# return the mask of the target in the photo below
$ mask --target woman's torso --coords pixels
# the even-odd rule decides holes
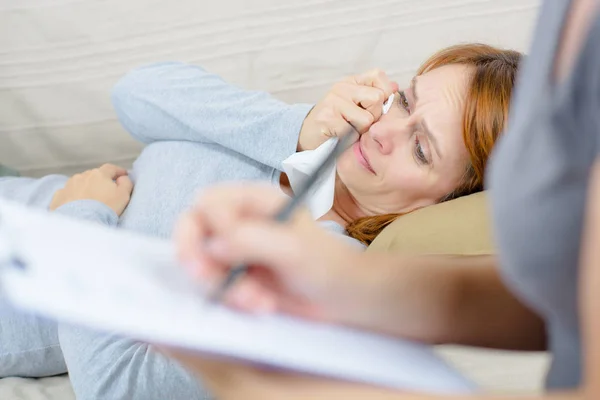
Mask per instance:
[[[169,237],[179,214],[192,204],[196,196],[201,190],[218,183],[230,181],[263,181],[275,183],[279,181],[279,171],[216,144],[179,141],[159,141],[146,146],[134,164],[130,175],[134,183],[134,190],[129,205],[119,221],[119,227],[161,237]]]

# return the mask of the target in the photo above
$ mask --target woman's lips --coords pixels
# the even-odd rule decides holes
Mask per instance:
[[[360,139],[354,144],[353,149],[353,151],[360,165],[361,165],[367,170],[373,174],[375,175],[375,172],[371,166],[363,151],[361,144],[361,140]]]

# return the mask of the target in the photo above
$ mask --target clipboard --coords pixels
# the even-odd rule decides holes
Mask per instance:
[[[190,279],[178,264],[172,242],[80,220],[0,200],[0,286],[5,296],[15,306],[46,317],[148,342],[181,348],[215,357],[224,357],[280,369],[414,392],[456,394],[473,393],[477,386],[436,355],[430,346],[333,325],[312,322],[281,315],[253,315],[243,314],[204,300],[202,288]]]

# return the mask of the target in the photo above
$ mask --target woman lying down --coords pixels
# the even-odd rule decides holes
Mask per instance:
[[[154,64],[131,72],[114,87],[113,100],[120,121],[133,137],[147,144],[129,174],[118,167],[108,165],[73,177],[49,176],[41,179],[9,178],[0,179],[0,196],[71,216],[168,238],[178,215],[190,206],[197,190],[219,182],[235,180],[267,181],[291,193],[287,177],[281,172],[282,161],[296,152],[316,148],[330,138],[347,132],[352,125],[358,132],[355,143],[338,159],[334,203],[330,211],[320,218],[324,228],[367,246],[384,227],[399,216],[423,207],[482,190],[485,164],[495,142],[504,128],[520,54],[474,43],[444,49],[427,60],[410,83],[401,89],[380,70],[351,77],[335,84],[329,93],[316,105],[287,105],[265,93],[240,90],[199,67],[177,63]],[[61,323],[53,323],[11,310],[0,318],[0,376],[42,377],[68,372],[78,399],[201,399],[210,397],[193,376],[149,346],[135,341]],[[383,115],[381,107],[390,94],[395,94],[390,110]]]

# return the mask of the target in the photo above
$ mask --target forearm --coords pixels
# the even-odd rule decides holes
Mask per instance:
[[[285,390],[286,380],[294,384],[296,378],[292,376],[288,377],[284,376],[279,383],[282,389],[280,394],[289,400],[302,399],[333,399],[356,400],[478,400],[595,400],[599,398],[589,391],[581,390],[576,390],[535,395],[507,395],[488,393],[481,393],[466,395],[443,395],[409,394],[400,391],[363,385],[351,382],[331,381],[314,379],[308,384],[295,384],[293,391]],[[248,397],[256,400],[266,398],[265,397]],[[236,398],[225,396],[222,399]]]
[[[299,134],[304,120],[311,107],[310,105],[287,105],[264,92],[244,90],[226,82],[218,76],[196,66],[173,62],[148,65],[134,70],[121,79],[113,89],[112,100],[119,119],[132,136],[145,143],[162,140],[170,140],[215,143],[275,168],[280,168],[280,162],[297,150]]]
[[[364,305],[356,304],[364,310],[356,314],[364,317],[357,324],[365,328],[397,336],[433,343],[447,343],[508,349],[540,350],[545,348],[544,324],[541,319],[514,297],[502,282],[497,271],[495,256],[428,256],[407,258],[399,255],[365,254],[369,261],[358,273],[364,275],[359,279],[364,293],[357,295],[356,299],[369,299]]]
[[[44,209],[48,207],[56,191],[63,188],[68,178],[60,175],[51,175],[37,179],[22,177],[12,177],[0,178],[0,197],[6,200],[13,201],[23,205],[42,208]]]

